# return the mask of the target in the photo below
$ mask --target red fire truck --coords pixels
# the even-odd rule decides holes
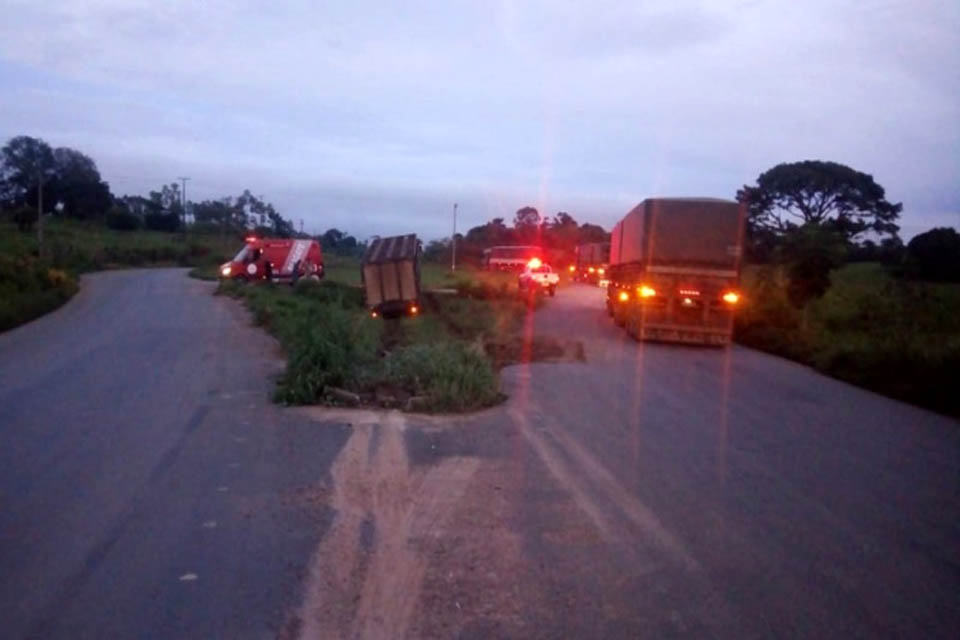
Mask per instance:
[[[247,237],[244,246],[233,259],[220,267],[220,274],[223,279],[237,279],[247,281],[257,281],[262,280],[296,282],[301,276],[318,280],[324,276],[323,260],[320,244],[315,240]]]

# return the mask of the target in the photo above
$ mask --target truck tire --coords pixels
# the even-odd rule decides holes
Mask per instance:
[[[552,297],[554,297],[556,292],[556,286],[550,286],[549,289],[549,295]]]

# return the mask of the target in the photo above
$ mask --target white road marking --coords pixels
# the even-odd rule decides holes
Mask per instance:
[[[210,521],[205,521],[202,525],[203,528],[208,529],[213,529],[217,527],[217,521],[213,520],[208,520]]]
[[[219,492],[226,492],[230,489],[227,486],[223,485],[219,486],[218,486],[216,490]]]
[[[184,582],[196,581],[198,579],[198,575],[194,573],[187,573],[179,576],[179,581]]]

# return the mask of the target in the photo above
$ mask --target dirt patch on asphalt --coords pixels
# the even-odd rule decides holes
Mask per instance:
[[[576,340],[562,339],[547,335],[528,338],[518,335],[505,338],[488,340],[483,345],[486,353],[492,360],[496,369],[513,364],[528,362],[544,362],[585,361],[585,352],[582,342]]]
[[[304,601],[296,621],[286,628],[297,630],[297,637],[308,639],[404,637],[414,616],[429,558],[430,540],[442,539],[446,524],[480,463],[476,458],[448,458],[431,467],[410,468],[403,441],[404,417],[396,412],[381,414],[357,412],[352,420],[354,432],[332,469],[333,489],[329,503],[337,512],[336,520],[314,555],[306,582]]]

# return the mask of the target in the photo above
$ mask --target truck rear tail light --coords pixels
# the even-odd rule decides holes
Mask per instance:
[[[678,293],[682,296],[691,297],[695,297],[700,295],[700,291],[692,289],[680,289]]]
[[[629,300],[629,294],[625,291],[621,291],[618,296],[619,301],[621,302],[625,302]]]
[[[542,265],[542,261],[538,258],[534,257],[527,263],[528,267],[532,269],[537,269]]]
[[[222,276],[227,277],[229,277],[231,273],[231,267],[227,266],[222,268],[221,272]]]
[[[595,272],[595,268],[593,267],[589,267],[588,270],[589,273],[593,273]]]
[[[690,306],[694,305],[694,300],[690,297],[686,297],[682,298],[682,304],[685,306]]]
[[[737,293],[732,291],[727,291],[729,292],[724,293],[722,297],[723,301],[731,305],[736,304],[739,300],[741,296]]]
[[[650,298],[658,295],[655,289],[647,285],[642,285],[636,289],[641,298]]]
[[[603,268],[599,268],[598,267],[597,272],[600,275],[604,275],[605,273],[605,269]]]
[[[572,273],[575,272],[576,269],[574,265],[570,265],[568,268],[568,271]]]
[[[410,307],[410,313],[411,315],[415,315],[418,314],[419,310],[417,306],[415,305]]]
[[[377,318],[378,317],[378,313],[376,311],[372,311],[371,313],[371,317],[373,318]]]

